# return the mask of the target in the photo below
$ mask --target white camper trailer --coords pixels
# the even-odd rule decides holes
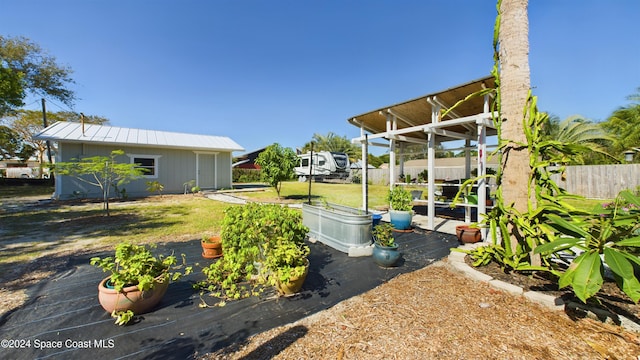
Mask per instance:
[[[294,168],[296,174],[299,178],[308,177],[309,175],[313,176],[315,180],[332,179],[346,179],[349,175],[349,158],[345,153],[324,151],[313,152],[313,164],[310,166],[311,153],[302,154],[298,155],[299,162],[297,167]]]

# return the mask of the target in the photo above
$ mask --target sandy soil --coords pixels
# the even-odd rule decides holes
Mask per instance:
[[[635,333],[589,319],[573,320],[562,311],[552,311],[530,302],[522,296],[515,296],[494,289],[487,284],[469,279],[451,270],[444,261],[409,274],[404,274],[362,295],[344,301],[331,308],[289,325],[276,328],[252,337],[246,342],[203,356],[205,359],[474,359],[637,359],[640,354],[640,337]]]

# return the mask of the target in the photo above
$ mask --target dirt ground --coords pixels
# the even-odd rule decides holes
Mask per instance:
[[[640,335],[620,328],[589,319],[575,320],[562,311],[552,311],[530,302],[522,296],[515,296],[496,290],[485,283],[472,280],[451,270],[445,261],[414,272],[402,275],[362,295],[344,301],[329,309],[289,325],[273,329],[255,336],[243,344],[238,344],[203,357],[207,359],[465,359],[637,359],[640,355]]]
[[[198,354],[203,359],[482,359],[490,358],[513,359],[640,359],[640,334],[587,318],[580,318],[569,312],[553,311],[531,302],[521,296],[516,296],[494,289],[487,284],[469,279],[451,269],[445,260],[415,272],[401,275],[366,293],[346,300],[326,310],[291,324],[270,330],[212,354]],[[19,268],[0,274],[0,316],[20,304],[26,299],[23,288],[27,284],[34,284],[68,265],[67,258],[88,249],[81,244],[69,247],[54,256],[49,255],[46,261],[32,261]],[[526,280],[509,280],[508,276],[503,279],[524,286],[540,286],[540,283],[523,285]],[[630,304],[627,309],[639,317],[636,304]]]

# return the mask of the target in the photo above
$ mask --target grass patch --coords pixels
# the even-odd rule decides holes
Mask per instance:
[[[44,251],[54,251],[68,248],[75,241],[92,240],[85,247],[111,246],[123,241],[135,243],[154,243],[188,239],[200,238],[205,234],[211,235],[219,232],[224,210],[230,205],[200,197],[188,195],[159,198],[154,197],[132,201],[110,203],[111,216],[105,216],[102,210],[102,202],[54,202],[40,206],[26,207],[21,211],[0,213],[0,220],[3,225],[0,237],[0,264],[20,261],[36,257]]]
[[[311,196],[312,200],[318,200],[358,208],[362,208],[362,186],[358,184],[314,183],[311,186]],[[306,202],[308,199],[309,182],[290,181],[282,183],[281,198],[289,202],[300,203]],[[369,207],[372,208],[378,206],[386,205],[386,197],[389,187],[384,185],[369,185]],[[258,192],[250,192],[242,193],[242,196],[257,201],[273,201],[277,200],[277,192],[272,188],[268,188],[264,191]]]

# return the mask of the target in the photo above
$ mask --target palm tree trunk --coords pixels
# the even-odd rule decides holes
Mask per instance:
[[[500,64],[499,72],[502,125],[501,130],[501,140],[507,144],[502,154],[502,179],[501,183],[504,202],[506,206],[513,205],[518,212],[527,212],[529,201],[535,201],[535,198],[530,198],[528,191],[531,171],[529,164],[529,152],[526,145],[527,141],[523,130],[525,113],[530,87],[530,72],[528,56],[529,50],[527,0],[502,0],[500,4],[499,56]],[[512,227],[511,235],[512,239],[511,244],[514,251],[518,240],[522,240],[516,229]]]

